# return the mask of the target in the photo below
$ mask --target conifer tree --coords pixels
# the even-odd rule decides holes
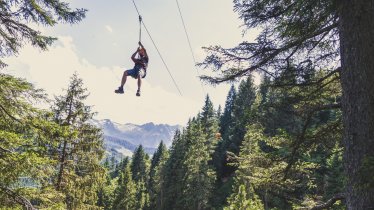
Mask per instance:
[[[220,104],[217,109],[217,119],[218,117],[219,121],[222,116],[222,108]],[[220,121],[218,122],[220,123]]]
[[[55,123],[48,121],[49,112],[37,108],[33,105],[40,102],[46,102],[46,98],[43,92],[24,80],[0,73],[0,175],[0,206],[7,208],[25,208],[29,209],[40,208],[63,208],[63,196],[57,192],[49,181],[54,172],[54,162],[50,156],[50,148],[55,146],[54,140],[56,136],[64,134],[63,129]]]
[[[129,210],[136,209],[137,202],[136,197],[136,186],[132,178],[132,174],[131,172],[129,160],[126,158],[123,162],[122,169],[119,176],[117,188],[115,190],[114,195],[114,199],[112,207],[112,209],[117,210]]]
[[[180,132],[182,131],[177,130],[174,135],[172,145],[169,151],[170,155],[165,164],[164,181],[163,185],[161,186],[161,190],[166,193],[161,197],[161,209],[179,209],[183,208],[180,203],[183,197],[182,192],[182,186],[184,181],[183,178],[186,170],[185,168],[184,161],[187,151],[186,138],[181,134],[186,131]],[[190,124],[191,120],[187,123]]]
[[[227,171],[223,169],[229,166],[226,165],[226,153],[228,146],[230,143],[229,139],[230,135],[228,134],[230,134],[229,130],[233,123],[233,113],[232,113],[236,96],[236,90],[233,84],[231,86],[226,99],[225,104],[224,110],[222,115],[219,119],[219,129],[222,139],[223,140],[218,142],[216,149],[214,153],[214,163],[219,179],[224,176],[222,172]]]
[[[264,124],[263,128],[259,129],[256,124],[250,123],[239,157],[239,169],[236,173],[236,180],[242,180],[240,184],[251,183],[251,186],[245,188],[253,187],[260,196],[267,208],[275,207],[285,209],[298,206],[311,208],[330,199],[325,196],[327,192],[325,188],[326,184],[325,177],[335,169],[327,168],[325,160],[327,160],[341,139],[341,122],[339,110],[330,110],[326,112],[325,107],[320,105],[333,100],[340,95],[340,85],[335,81],[327,81],[321,94],[312,94],[321,87],[316,86],[285,88],[275,87],[268,83],[266,95],[259,91],[260,96],[255,104],[255,109],[259,112],[256,116],[256,121]],[[323,77],[323,73],[316,71],[316,77]],[[340,188],[334,182],[332,188]],[[288,117],[285,119],[278,116],[282,115]]]
[[[236,168],[231,165],[230,166],[229,153],[238,154],[240,149],[241,143],[243,140],[246,130],[246,126],[251,122],[255,121],[254,111],[252,111],[252,105],[254,104],[256,97],[256,90],[253,84],[253,81],[251,77],[249,77],[245,80],[241,81],[238,89],[238,93],[236,93],[234,86],[231,87],[227,98],[225,110],[223,117],[221,119],[221,123],[223,127],[221,127],[222,137],[222,142],[217,149],[220,155],[220,159],[219,164],[221,165],[219,173],[222,178],[228,177],[234,172]]]
[[[264,209],[264,207],[261,202],[256,195],[252,193],[253,194],[249,199],[247,194],[245,185],[240,185],[237,192],[232,194],[228,201],[229,206],[224,208],[226,210],[260,210]]]
[[[146,182],[147,182],[148,178],[147,171],[148,173],[149,167],[149,163],[146,161],[149,161],[149,158],[147,154],[146,154],[142,145],[138,145],[140,146],[135,150],[133,155],[132,158],[131,167],[132,177],[135,182],[141,181]]]
[[[135,151],[132,157],[131,168],[132,178],[135,184],[136,188],[136,193],[135,197],[137,202],[136,203],[135,208],[138,209],[143,209],[148,207],[149,205],[149,194],[147,188],[149,179],[148,174],[149,176],[149,157],[145,152],[142,145],[140,145]]]
[[[203,131],[207,136],[207,141],[208,141],[212,144],[216,139],[216,134],[219,130],[218,125],[218,119],[217,114],[214,109],[213,103],[211,101],[209,97],[209,95],[207,95],[205,100],[205,104],[202,109],[201,116],[200,118]]]
[[[26,43],[30,43],[35,47],[45,50],[55,39],[55,38],[44,35],[39,31],[32,28],[30,23],[35,23],[39,25],[54,26],[59,22],[76,23],[82,20],[85,16],[86,9],[71,9],[68,3],[58,0],[49,1],[45,0],[39,1],[4,1],[0,2],[0,20],[1,18],[0,26],[1,30],[0,37],[0,58],[2,58],[6,56],[17,54],[22,45]],[[6,65],[6,64],[0,59],[0,69]]]
[[[256,95],[256,90],[253,84],[253,80],[251,76],[242,81],[239,86],[237,95],[236,95],[233,107],[232,113],[233,117],[232,120],[232,124],[229,131],[229,144],[227,150],[228,150],[238,155],[240,149],[239,148],[246,132],[246,128],[245,125],[249,124],[249,122],[253,121],[253,114],[251,111],[252,106],[255,101]]]
[[[297,79],[291,83],[286,79],[278,80],[278,85],[285,87],[319,85],[322,90],[324,81],[339,80],[342,86],[342,95],[341,104],[324,104],[324,107],[341,107],[343,112],[344,136],[343,140],[345,171],[347,178],[347,187],[345,191],[348,209],[365,209],[374,207],[374,187],[365,187],[367,178],[374,176],[374,169],[367,166],[373,164],[374,144],[374,105],[374,90],[373,86],[374,74],[374,61],[371,56],[374,52],[373,44],[367,44],[374,42],[374,5],[372,0],[346,1],[316,1],[234,0],[234,9],[242,20],[246,29],[262,28],[255,43],[244,41],[237,46],[226,49],[219,46],[207,47],[208,55],[201,65],[212,68],[218,75],[202,77],[213,83],[218,83],[239,78],[247,75],[254,71],[260,71],[274,78],[279,78],[286,71],[293,71],[287,75]],[[312,80],[305,79],[316,70],[324,71],[324,78],[316,77]],[[237,68],[240,63],[241,67]]]
[[[101,130],[90,124],[90,121],[94,115],[91,111],[91,107],[84,104],[84,100],[88,97],[87,91],[83,86],[82,81],[75,73],[71,78],[70,83],[65,95],[56,97],[56,101],[52,109],[54,113],[54,121],[67,129],[67,135],[60,137],[57,148],[55,148],[55,157],[58,162],[57,171],[57,175],[54,180],[56,189],[64,193],[66,197],[65,201],[68,209],[87,208],[94,208],[97,201],[97,191],[99,186],[104,180],[104,169],[100,164],[100,160],[102,159],[104,152]]]
[[[0,178],[0,205],[13,207],[20,205],[30,209],[34,208],[29,199],[36,199],[33,203],[39,208],[63,208],[61,203],[63,195],[57,193],[50,186],[49,177],[52,171],[53,164],[49,154],[50,148],[54,147],[53,138],[63,135],[64,131],[58,126],[48,121],[48,115],[45,111],[39,110],[32,105],[41,102],[45,102],[45,96],[41,91],[36,89],[29,82],[1,73],[0,78],[0,132],[0,156],[2,160]],[[35,47],[45,50],[56,38],[43,35],[40,31],[33,29],[31,23],[53,26],[59,22],[76,23],[84,18],[86,9],[71,9],[68,3],[61,1],[0,1],[0,69],[6,66],[1,58],[16,54],[24,44],[30,43]],[[17,185],[21,176],[33,184],[33,188]]]
[[[236,90],[234,86],[235,85],[231,85],[230,89],[226,98],[224,110],[221,118],[220,119],[220,132],[224,140],[228,138],[228,131],[231,123],[232,123],[234,102],[235,102],[236,96]]]
[[[187,150],[184,161],[185,169],[185,173],[183,177],[182,189],[183,195],[181,202],[182,208],[187,209],[206,209],[210,207],[209,200],[210,202],[213,187],[216,177],[213,167],[210,163],[212,158],[211,155],[209,141],[202,125],[201,121],[198,119],[193,119],[188,126],[184,134],[186,139]]]
[[[165,176],[164,174],[165,172],[165,167],[164,167],[168,157],[168,151],[165,144],[161,141],[156,151],[153,156],[151,163],[149,179],[149,184],[148,188],[150,196],[150,209],[161,209],[164,196],[165,193],[163,188]]]
[[[115,197],[115,190],[117,189],[118,185],[117,180],[118,182],[118,177],[114,179],[111,179],[110,174],[107,170],[105,176],[106,180],[99,188],[98,192],[97,193],[98,198],[97,202],[97,206],[102,208],[105,210],[109,210],[113,209],[113,204]]]

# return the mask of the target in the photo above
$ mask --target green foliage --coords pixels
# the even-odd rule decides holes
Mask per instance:
[[[54,145],[51,141],[55,135],[61,134],[61,130],[58,125],[48,121],[46,116],[51,115],[47,111],[41,110],[34,107],[34,103],[46,100],[42,91],[34,88],[33,85],[23,80],[4,74],[0,74],[0,175],[0,205],[6,207],[12,207],[22,206],[31,208],[30,199],[37,203],[35,206],[42,208],[48,206],[61,206],[61,199],[62,195],[55,191],[51,186],[49,179],[53,174],[55,161],[51,159],[48,155],[50,147]]]
[[[186,141],[187,146],[188,144],[186,155],[184,161],[186,171],[183,177],[182,190],[183,194],[181,202],[183,207],[189,209],[205,209],[209,207],[208,202],[210,198],[214,183],[215,179],[215,173],[212,167],[209,163],[211,159],[211,155],[208,142],[204,134],[200,123],[192,121],[187,128],[185,135]]]
[[[103,183],[100,187],[97,194],[98,194],[97,206],[101,207],[105,210],[109,210],[113,209],[113,205],[115,197],[116,196],[115,191],[118,187],[118,183],[117,183],[119,178],[111,179],[108,172],[107,172],[106,176],[107,178],[106,182]]]
[[[140,145],[134,152],[132,159],[131,166],[132,177],[135,182],[143,181],[141,182],[147,182],[148,178],[149,166],[149,157],[145,152],[142,145]]]
[[[185,173],[186,169],[184,165],[184,159],[187,151],[186,138],[183,138],[183,133],[177,130],[174,136],[172,145],[170,149],[170,155],[165,164],[165,168],[164,181],[162,188],[165,193],[161,198],[162,203],[161,205],[161,209],[175,209],[182,208],[180,202],[182,195],[182,185],[183,177]]]
[[[149,184],[148,188],[150,197],[150,204],[149,209],[161,209],[164,195],[165,193],[163,188],[165,176],[165,165],[169,155],[168,151],[165,144],[161,141],[156,152],[154,154],[151,163],[150,171],[149,176]]]
[[[128,163],[125,165],[123,165],[123,169],[120,174],[120,176],[118,180],[118,184],[115,190],[114,195],[114,199],[112,207],[112,209],[117,210],[126,210],[137,209],[136,206],[138,201],[136,197],[137,192],[136,191],[136,185],[133,180],[132,178],[132,174],[130,168],[130,164]]]
[[[164,178],[162,190],[165,195],[163,200],[163,204],[160,209],[206,209],[212,206],[210,202],[212,197],[212,193],[216,177],[212,159],[213,153],[217,144],[217,133],[219,129],[217,112],[214,110],[213,105],[207,95],[204,107],[201,112],[197,117],[190,120],[187,126],[183,132],[176,132],[172,146],[170,150],[170,157],[166,162],[163,170]]]
[[[233,114],[233,110],[236,97],[236,90],[234,86],[235,85],[232,85],[228,93],[225,103],[224,111],[221,117],[220,118],[220,132],[223,138],[226,139],[228,138],[229,129],[232,122]]]
[[[93,116],[90,106],[85,105],[83,101],[87,98],[88,95],[83,85],[82,81],[75,73],[71,79],[66,95],[57,97],[53,109],[55,122],[62,126],[66,131],[65,135],[59,136],[58,141],[58,146],[54,148],[53,156],[58,163],[57,170],[57,174],[54,180],[56,189],[64,193],[66,197],[65,201],[68,209],[75,209],[94,208],[97,201],[97,192],[100,186],[105,180],[103,179],[105,171],[100,162],[104,153],[103,142],[101,130],[97,128],[89,123]]]
[[[244,41],[237,46],[226,49],[220,46],[213,46],[205,48],[208,54],[206,58],[200,65],[206,68],[210,68],[218,74],[211,76],[203,76],[207,81],[215,84],[244,77],[256,70],[275,78],[279,77],[283,72],[289,71],[291,66],[295,65],[291,75],[297,77],[296,84],[308,84],[312,81],[306,81],[313,71],[318,69],[328,73],[336,71],[331,63],[336,62],[339,58],[338,17],[338,5],[336,1],[304,1],[248,0],[234,0],[234,10],[239,14],[239,18],[243,20],[244,30],[248,32],[255,27],[262,29],[256,38],[256,42],[250,42]],[[318,80],[313,80],[313,82],[318,82]]]
[[[135,209],[143,209],[148,207],[149,205],[149,194],[147,189],[148,185],[149,177],[149,172],[150,162],[148,154],[146,154],[144,150],[142,145],[140,145],[135,151],[132,158],[131,167],[130,165],[132,176],[132,180],[133,180],[135,184],[136,192],[135,198],[137,202],[135,204]]]
[[[72,24],[79,22],[85,17],[86,9],[71,9],[68,3],[58,0],[48,0],[37,1],[34,0],[30,1],[0,1],[0,19],[2,20],[0,23],[0,58],[4,57],[10,55],[17,54],[22,45],[26,43],[30,43],[34,46],[44,50],[46,50],[49,45],[51,45],[55,38],[43,35],[41,32],[32,28],[30,23],[34,23],[41,25],[53,26],[59,22],[66,22]],[[6,65],[6,64],[0,59],[0,69]]]
[[[256,195],[252,193],[252,196],[248,196],[246,191],[246,187],[244,185],[240,185],[237,192],[232,194],[230,198],[229,199],[229,206],[223,209],[228,210],[259,210],[264,209],[264,208],[261,202],[257,196],[258,195]]]

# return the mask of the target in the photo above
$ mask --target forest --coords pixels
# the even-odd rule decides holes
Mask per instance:
[[[0,209],[112,209],[116,210],[149,209],[209,209],[240,210],[335,209],[364,210],[374,209],[374,47],[374,0],[340,1],[317,1],[233,0],[233,8],[244,27],[244,33],[254,28],[261,29],[255,43],[244,41],[233,47],[211,46],[204,47],[205,59],[196,65],[211,73],[201,77],[202,81],[214,86],[226,82],[232,82],[224,106],[215,107],[208,93],[197,115],[191,116],[185,128],[176,131],[170,149],[162,141],[154,154],[150,157],[140,144],[132,156],[116,161],[106,156],[102,131],[90,123],[96,114],[86,102],[89,92],[84,85],[84,79],[76,74],[72,75],[64,93],[50,100],[44,90],[36,88],[32,82],[3,72],[7,65],[2,59],[14,55],[27,43],[45,51],[56,39],[32,28],[30,22],[54,27],[58,23],[77,24],[85,18],[87,9],[71,9],[68,3],[59,0],[17,1],[0,1]],[[260,85],[254,85],[253,72],[259,72],[263,78]],[[50,104],[48,108],[40,108],[39,104]]]

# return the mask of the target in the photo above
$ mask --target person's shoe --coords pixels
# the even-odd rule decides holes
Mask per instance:
[[[140,90],[138,90],[136,94],[136,96],[138,96],[139,98],[140,94]]]
[[[123,87],[119,87],[119,88],[115,90],[115,93],[119,94],[123,94],[124,92]]]

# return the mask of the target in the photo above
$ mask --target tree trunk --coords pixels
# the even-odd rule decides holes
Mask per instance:
[[[67,142],[65,139],[64,143],[62,153],[60,160],[60,166],[58,174],[58,180],[57,178],[56,188],[57,190],[61,190],[62,188],[62,182],[64,170],[65,163],[67,154],[66,153]]]
[[[344,128],[343,143],[345,148],[344,155],[345,170],[347,177],[346,202],[349,210],[361,210],[374,209],[374,191],[373,182],[374,172],[371,166],[371,170],[367,167],[373,164],[374,152],[374,0],[340,0],[339,18],[340,22],[339,28],[340,34],[341,59],[342,65],[341,81],[343,92],[342,104]]]

